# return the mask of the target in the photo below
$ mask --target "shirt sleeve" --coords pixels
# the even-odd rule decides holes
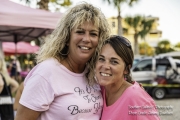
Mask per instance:
[[[136,81],[130,92],[132,93],[128,94],[128,98],[127,99],[129,100],[129,104],[133,107],[128,111],[131,111],[131,115],[135,114],[134,115],[136,116],[136,120],[160,120],[158,110],[156,109],[156,105],[154,101],[150,95],[144,90],[143,90],[137,82]]]
[[[26,107],[33,110],[38,111],[43,111],[47,110],[54,99],[54,92],[51,85],[43,76],[36,74],[37,75],[32,75],[32,76],[25,80],[24,87],[24,89],[20,100],[20,104],[21,104]]]

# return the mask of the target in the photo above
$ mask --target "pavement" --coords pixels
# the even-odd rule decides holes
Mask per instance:
[[[161,100],[155,100],[156,104],[158,108],[159,115],[161,119],[162,120],[180,120],[180,97],[176,98],[165,98]]]

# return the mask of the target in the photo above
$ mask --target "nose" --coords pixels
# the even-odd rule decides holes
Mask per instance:
[[[84,35],[83,40],[83,42],[88,42],[86,43],[90,42],[90,35],[87,31]]]
[[[110,69],[110,66],[108,62],[107,61],[103,63],[102,67],[105,69]]]

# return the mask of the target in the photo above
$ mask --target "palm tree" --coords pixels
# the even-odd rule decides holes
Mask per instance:
[[[64,6],[62,7],[69,6],[72,4],[71,0],[39,0],[41,1],[37,2],[37,4],[39,7],[39,9],[49,10],[48,4],[51,3],[55,3],[57,5]],[[32,3],[31,2],[31,0],[23,0],[28,4]]]
[[[142,30],[139,32],[140,37],[145,40],[143,41],[146,42],[146,39],[145,38],[147,34],[149,34],[152,28],[152,26],[155,20],[153,19],[149,19],[143,18],[141,25]],[[144,47],[145,51],[145,56],[147,52],[147,48],[145,45]]]
[[[171,44],[169,40],[165,39],[163,40],[162,40],[158,43],[158,47],[156,49],[156,54],[158,54],[170,52],[175,51],[172,47],[171,49]]]
[[[128,26],[134,29],[134,52],[135,56],[137,54],[139,54],[138,39],[139,36],[144,39],[145,39],[145,37],[149,32],[150,34],[151,28],[152,30],[152,25],[154,22],[154,20],[152,19],[147,19],[144,17],[139,16],[141,15],[136,15],[135,17],[127,16],[124,20],[127,25],[130,25]]]
[[[128,3],[129,6],[132,6],[133,4],[134,3],[140,1],[138,0],[102,0],[108,2],[109,4],[113,4],[114,6],[118,11],[118,17],[117,15],[118,23],[118,35],[122,35],[123,34],[123,30],[121,20],[122,19],[121,16],[121,5],[124,3]]]

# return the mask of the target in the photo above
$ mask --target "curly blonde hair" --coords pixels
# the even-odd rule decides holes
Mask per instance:
[[[64,53],[65,46],[66,48],[66,43],[68,43],[70,39],[70,34],[72,30],[75,26],[79,26],[86,22],[91,22],[96,26],[99,28],[99,36],[98,45],[96,49],[95,53],[92,57],[86,64],[86,65],[89,69],[89,70],[87,74],[88,82],[90,83],[94,83],[94,78],[93,80],[94,74],[89,72],[90,71],[94,70],[94,65],[96,61],[97,56],[101,48],[104,41],[105,40],[110,37],[110,28],[106,18],[99,8],[96,7],[91,4],[84,2],[79,4],[78,4],[67,11],[64,15],[60,20],[57,25],[57,26],[50,36],[45,39],[45,43],[42,45],[39,51],[36,60],[37,58],[37,63],[39,63],[47,59],[52,57],[58,59],[56,60],[61,61],[67,57],[67,56],[62,55],[62,50]],[[66,52],[67,54],[67,49]]]

